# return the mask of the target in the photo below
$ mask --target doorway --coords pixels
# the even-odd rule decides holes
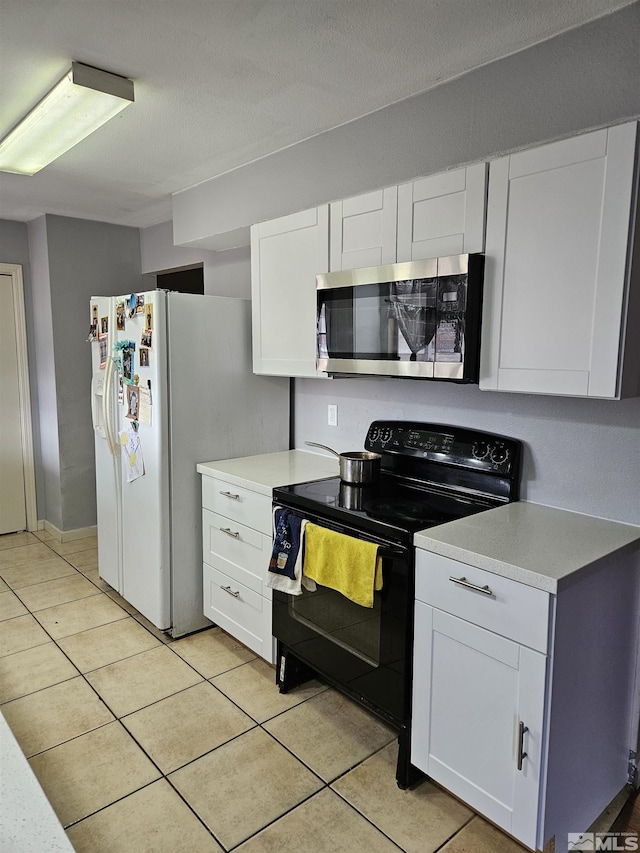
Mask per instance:
[[[0,483],[0,534],[37,529],[32,431],[22,271],[21,265],[0,263]]]
[[[204,294],[204,286],[203,269],[201,265],[198,267],[157,274],[157,288],[186,293]]]

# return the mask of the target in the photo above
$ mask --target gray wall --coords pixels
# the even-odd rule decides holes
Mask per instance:
[[[389,378],[294,380],[294,446],[303,448],[306,440],[319,441],[341,451],[362,449],[368,426],[375,419],[405,419],[466,426],[519,438],[525,443],[521,498],[531,501],[634,524],[640,525],[640,398],[617,401],[593,400],[480,391],[476,386],[458,386],[447,383]],[[327,427],[327,403],[338,403],[338,427]]]
[[[48,502],[45,517],[64,531],[94,525],[96,520],[94,446],[90,407],[91,358],[89,345],[86,341],[90,318],[89,302],[92,296],[130,293],[141,288],[139,229],[52,215],[45,217],[48,257],[48,266],[55,380],[60,468],[61,515],[60,524],[53,520]],[[41,421],[41,429],[44,437],[44,425]]]
[[[203,266],[204,294],[211,295],[250,298],[251,294],[250,271],[250,251],[248,246],[222,251],[209,251],[202,249],[190,249],[173,245],[173,225],[170,220],[141,230],[141,253],[143,274],[157,273],[199,265]],[[154,287],[154,283],[147,286]]]
[[[211,295],[246,298],[251,298],[251,259],[250,248],[246,246],[228,250],[209,253],[210,257],[204,262],[204,291],[206,295]]]
[[[141,269],[143,274],[153,274],[203,265],[208,258],[216,257],[212,252],[201,249],[190,249],[173,245],[173,226],[172,221],[166,221],[140,230]]]
[[[639,3],[439,87],[205,183],[174,198],[174,211],[187,204],[183,233],[188,241],[225,231],[325,201],[595,127],[620,122],[640,115]],[[640,400],[609,402],[481,392],[476,388],[400,380],[294,381],[294,444],[319,438],[342,449],[361,447],[369,422],[378,417],[409,418],[465,424],[522,438],[526,442],[524,498],[640,524]],[[137,230],[49,215],[30,224],[32,270],[25,255],[24,225],[0,222],[2,261],[24,263],[30,355],[38,366],[37,393],[41,412],[43,463],[37,474],[39,516],[66,530],[95,523],[92,438],[89,409],[88,303],[90,296],[138,289],[141,265]],[[247,293],[249,256],[242,250],[213,258],[207,292]],[[339,403],[339,427],[326,427],[326,404]]]
[[[194,187],[174,197],[174,234],[207,244],[207,235],[228,231],[336,198],[491,157],[553,139],[640,116],[640,3],[632,6],[402,102]],[[473,387],[395,379],[298,380],[294,381],[294,446],[303,448],[305,440],[316,440],[344,450],[361,448],[370,422],[376,418],[413,419],[464,425],[517,437],[525,442],[522,496],[529,500],[640,525],[640,400],[606,401],[485,392]],[[338,428],[327,427],[327,403],[339,403]]]
[[[525,442],[523,493],[524,499],[640,525],[640,400],[606,401],[485,392],[473,387],[395,379],[342,379],[328,381],[295,379],[293,445],[301,448],[306,440],[316,440],[343,450],[362,448],[369,423],[376,418],[409,419],[458,424],[518,437]],[[475,158],[480,152],[495,154],[582,129],[615,123],[640,115],[640,64],[638,60],[640,4],[632,7],[478,71],[414,100],[414,113],[405,113],[407,102],[394,108],[402,113],[403,129],[412,128],[412,132],[399,134],[394,144],[391,124],[379,113],[339,130],[334,142],[343,146],[332,153],[341,173],[346,163],[362,176],[357,158],[380,166],[387,152],[386,180],[404,159],[403,148],[422,148],[426,172],[438,171]],[[282,152],[273,161],[283,186],[301,171],[303,191],[308,191],[314,180],[317,200],[322,190],[315,174],[299,159],[314,146],[330,142],[312,139],[306,151]],[[370,147],[357,146],[359,130],[368,120],[372,128],[386,123],[387,133],[376,135]],[[338,428],[327,427],[327,403],[339,403]],[[315,164],[320,172],[329,168],[320,157]],[[638,336],[632,345],[640,347]]]
[[[89,324],[89,301],[91,296],[123,293],[138,289],[141,281],[139,229],[48,215],[26,224],[0,220],[0,257],[3,262],[20,263],[23,267],[34,437],[34,448],[38,517],[65,531],[94,525],[96,520],[93,435],[90,411],[90,351],[86,340]]]
[[[445,84],[263,158],[174,195],[173,200],[175,243],[216,249],[221,241],[212,236],[229,231],[231,245],[239,245],[239,228],[364,191],[443,171],[457,165],[481,161],[527,146],[640,116],[640,2],[612,14],[479,69]]]

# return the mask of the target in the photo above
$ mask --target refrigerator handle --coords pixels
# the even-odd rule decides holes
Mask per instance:
[[[105,381],[103,397],[103,411],[104,427],[108,446],[110,453],[114,456],[118,455],[119,451],[119,444],[116,443],[114,436],[109,408],[109,404],[112,394],[112,381],[115,368],[113,359],[109,357],[106,362],[105,369]]]
[[[91,383],[91,406],[92,424],[94,431],[98,431],[99,427],[97,416],[96,401],[95,386],[96,382],[95,379],[95,375],[92,374]]]

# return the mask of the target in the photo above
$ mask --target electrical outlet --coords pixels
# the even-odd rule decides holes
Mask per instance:
[[[338,422],[338,409],[337,404],[328,404],[328,426],[337,426]]]

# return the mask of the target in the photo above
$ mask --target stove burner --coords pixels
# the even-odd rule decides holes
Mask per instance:
[[[425,526],[436,522],[447,517],[445,513],[440,512],[429,506],[427,502],[422,502],[414,500],[389,500],[379,499],[363,503],[363,509],[369,516],[383,520],[389,519],[412,522],[424,522]]]

